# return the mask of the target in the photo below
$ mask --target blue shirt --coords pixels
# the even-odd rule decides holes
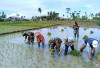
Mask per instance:
[[[90,45],[92,45],[93,40],[97,40],[96,39],[90,38],[86,39],[85,40],[86,45],[88,43]]]

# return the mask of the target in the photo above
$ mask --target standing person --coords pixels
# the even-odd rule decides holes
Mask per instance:
[[[44,44],[45,40],[44,37],[40,32],[36,32],[35,34],[37,41],[39,48],[40,46],[41,41],[44,48]]]
[[[76,21],[74,26],[73,24],[74,33],[75,39],[77,35],[78,38],[79,36],[79,27],[80,27],[78,23]]]
[[[65,40],[65,50],[64,55],[67,55],[67,53],[69,46],[70,46],[73,51],[74,49],[74,45],[75,39],[71,37],[67,37],[63,40]],[[64,47],[64,45],[62,45],[60,50],[59,54],[59,56]]]
[[[60,38],[56,37],[55,38],[51,38],[49,41],[49,49],[48,47],[49,50],[54,52],[56,50],[58,54],[60,52],[60,48],[62,41]]]
[[[80,50],[82,53],[85,48],[86,47],[87,47],[87,51],[89,59],[91,60],[92,59],[89,51],[89,48],[91,48],[92,57],[93,55],[94,57],[95,49],[96,49],[98,45],[98,41],[96,39],[92,38],[87,38],[89,39],[85,39],[84,43],[81,48]]]

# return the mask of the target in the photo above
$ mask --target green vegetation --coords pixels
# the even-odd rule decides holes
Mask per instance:
[[[82,30],[88,30],[86,29],[90,28],[91,25],[90,24],[86,24],[88,25]]]
[[[25,43],[29,43],[27,42],[29,41],[25,42]]]
[[[59,24],[55,21],[54,20],[52,24],[51,22],[53,21],[42,21],[44,22],[38,21],[38,22],[37,24],[34,20],[34,22],[28,21],[18,21],[14,22],[10,21],[5,21],[7,22],[0,22],[0,33],[10,32],[18,30],[22,30],[26,29],[35,28],[49,26]]]
[[[90,30],[90,34],[93,34],[95,32],[91,31]]]
[[[52,52],[51,50],[51,56],[55,55],[54,54],[53,50]]]
[[[63,30],[65,29],[61,29],[61,32],[65,31]]]
[[[86,35],[84,35],[83,40],[88,39],[88,36]]]
[[[74,56],[81,56],[81,52],[75,49],[71,51],[70,54]]]
[[[87,30],[86,26],[83,30]]]
[[[87,24],[86,28],[90,28],[91,25],[89,24]]]
[[[95,23],[99,26],[100,26],[100,22]]]
[[[99,54],[100,53],[96,53],[97,59],[99,55]]]
[[[49,32],[46,34],[50,36],[52,34]]]
[[[67,27],[64,27],[64,29],[67,29]]]

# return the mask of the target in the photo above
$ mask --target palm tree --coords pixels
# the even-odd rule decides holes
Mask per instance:
[[[67,17],[68,19],[68,15],[71,9],[70,8],[66,8],[67,13],[66,11],[67,14]]]
[[[63,19],[65,15],[63,13]]]
[[[3,19],[3,21],[5,17],[6,19],[6,15],[3,10],[1,18],[2,16]]]
[[[80,12],[82,11],[78,11],[79,13],[79,19],[80,17]]]
[[[100,16],[100,11],[98,14],[99,18]]]
[[[94,15],[92,12],[90,15],[93,19]]]
[[[75,13],[73,11],[72,16],[73,20],[77,19],[76,18]]]
[[[50,16],[50,14],[51,13],[47,12],[48,16]]]
[[[38,8],[38,10],[40,14],[40,20],[41,18],[41,12],[42,12],[41,8]]]
[[[17,14],[15,15],[19,17],[19,14]]]

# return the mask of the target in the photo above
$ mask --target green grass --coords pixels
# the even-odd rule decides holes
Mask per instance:
[[[0,22],[0,33],[11,32],[11,31],[22,30],[36,27],[41,27],[55,25],[59,23],[55,21],[42,21],[44,22],[39,21],[36,23],[37,22],[25,21],[19,21],[15,22],[9,21],[5,21],[7,22]]]

